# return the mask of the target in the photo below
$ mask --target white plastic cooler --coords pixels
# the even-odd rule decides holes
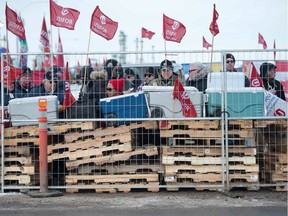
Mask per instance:
[[[38,122],[32,121],[30,120],[38,120],[39,116],[39,114],[38,99],[42,98],[46,98],[47,100],[47,117],[48,121],[52,119],[57,119],[58,117],[58,108],[59,102],[57,98],[57,96],[52,95],[50,96],[28,97],[23,98],[19,98],[13,99],[9,101],[8,109],[12,122],[12,126],[20,126],[38,124]],[[14,120],[27,120],[25,121],[18,122]]]
[[[151,113],[151,117],[156,117],[179,118],[183,118],[182,107],[180,101],[176,99],[174,100],[172,97],[174,86],[145,86],[141,89],[148,95],[148,101]],[[188,94],[190,99],[194,106],[197,113],[197,117],[203,117],[203,110],[204,96],[203,92],[199,92],[197,88],[193,87],[188,87],[184,86],[184,88]]]

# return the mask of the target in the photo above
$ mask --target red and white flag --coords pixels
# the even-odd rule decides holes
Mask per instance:
[[[176,20],[172,19],[168,17],[163,14],[163,38],[168,41],[171,41],[180,43],[182,39],[186,33],[186,27],[180,22]]]
[[[58,54],[57,57],[57,66],[63,68],[64,68],[64,58],[63,54]],[[63,49],[61,40],[60,36],[60,32],[58,30],[58,47],[57,52],[59,53],[63,53]]]
[[[254,62],[251,62],[250,73],[250,87],[263,87],[263,81],[260,75],[259,75],[255,66],[253,63]]]
[[[218,12],[216,10],[216,6],[214,3],[213,8],[213,18],[211,23],[209,29],[213,36],[215,36],[220,32],[219,29],[217,22],[217,20],[219,16]]]
[[[6,61],[4,61],[3,74],[3,80],[5,85],[11,85],[14,81],[16,77],[17,77],[22,73],[22,69],[20,68],[16,68],[9,64],[8,65]],[[0,81],[1,79],[1,73],[0,75]],[[1,68],[1,64],[0,62],[0,66]]]
[[[49,53],[50,51],[50,44],[49,37],[46,24],[45,17],[43,17],[42,25],[41,29],[40,38],[40,42],[43,46],[43,51]]]
[[[206,41],[207,40],[203,37],[205,36],[202,37],[203,48],[209,49],[207,48],[212,47],[212,45]]]
[[[263,36],[259,33],[258,34],[258,44],[262,44],[263,45],[263,49],[267,49],[267,44]]]
[[[188,94],[181,83],[179,82],[178,78],[176,78],[174,86],[173,95],[173,99],[175,99],[175,98],[179,100],[182,106],[182,111],[184,116],[187,117],[197,117],[197,113],[194,106],[191,101]]]
[[[118,22],[116,22],[111,19],[107,16],[100,10],[99,6],[97,6],[94,11],[91,18],[90,29],[95,33],[99,35],[107,40],[112,40],[118,28]]]
[[[68,66],[68,62],[66,63],[65,76],[65,94],[62,106],[64,110],[68,108],[73,105],[76,101],[76,100],[72,94],[71,91],[70,86],[70,82]]]
[[[142,31],[141,29],[142,34],[142,38],[146,38],[151,39],[155,33],[155,32],[150,31],[145,28],[142,27]]]
[[[74,30],[75,26],[76,23],[80,14],[80,12],[74,9],[70,8],[64,8],[55,3],[54,1],[50,0],[50,19],[51,25],[58,27],[66,28],[70,30]]]
[[[17,36],[23,40],[26,40],[25,31],[25,29],[23,23],[21,19],[17,14],[16,12],[15,12],[7,6],[7,2],[6,4],[6,8],[5,12],[6,18],[6,29],[13,33],[13,34]]]

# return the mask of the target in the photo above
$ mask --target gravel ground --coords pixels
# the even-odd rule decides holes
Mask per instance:
[[[18,193],[10,193],[0,194],[0,209],[6,209],[15,208],[24,210],[30,208],[51,208],[52,205],[55,208],[64,209],[73,207],[80,208],[91,208],[91,206],[103,209],[108,208],[162,208],[174,206],[174,208],[182,208],[217,207],[266,207],[270,206],[287,208],[287,192],[277,192],[264,189],[258,191],[235,190],[228,192],[213,192],[205,191],[201,192],[197,191],[183,191],[173,192],[161,191],[157,193],[145,192],[115,193],[76,193],[72,194],[64,193],[64,195],[60,197],[40,198],[32,198],[26,194]]]

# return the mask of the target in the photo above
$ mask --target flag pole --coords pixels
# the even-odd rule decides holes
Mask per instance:
[[[53,62],[53,50],[52,35],[52,26],[50,22],[50,64],[52,75],[52,92],[54,89],[54,77]]]
[[[7,65],[9,65],[9,61],[8,50],[8,29],[6,26],[6,61]],[[7,82],[8,84],[9,78],[10,73],[6,73],[8,74]],[[7,95],[9,93],[8,88],[6,88]],[[4,65],[3,64],[3,69],[4,69]],[[7,6],[7,1],[6,4]],[[4,70],[3,71],[4,74]]]
[[[86,81],[87,68],[88,64],[88,55],[90,47],[91,35],[91,29],[89,33],[88,44],[87,53],[86,58],[86,62],[84,76],[84,85]],[[82,94],[84,94],[83,91]]]
[[[211,54],[211,58],[210,67],[212,71],[213,54],[214,44],[214,36],[212,33],[213,37],[212,35],[212,41]],[[210,77],[209,82],[211,82],[211,74]]]

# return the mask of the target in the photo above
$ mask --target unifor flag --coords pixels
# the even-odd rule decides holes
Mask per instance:
[[[66,63],[65,76],[65,94],[62,106],[64,110],[68,108],[76,102],[76,100],[72,94],[71,91],[70,86],[70,82],[68,66],[68,62]]]
[[[163,36],[165,40],[170,41],[176,42],[180,43],[182,39],[186,33],[186,27],[180,22],[171,18],[170,18],[164,14],[163,15]]]
[[[263,81],[260,75],[259,75],[255,66],[253,63],[254,62],[251,62],[250,73],[250,87],[263,87]]]
[[[173,95],[173,99],[177,99],[180,101],[182,108],[183,115],[186,117],[197,117],[197,113],[193,104],[190,99],[189,95],[188,94],[181,83],[180,83],[178,78],[176,78],[174,86]]]
[[[6,4],[6,8],[5,12],[6,18],[6,29],[8,30],[23,40],[26,40],[25,33],[25,29],[23,23],[21,19],[17,14],[16,12],[15,12],[7,6],[7,2]]]
[[[60,33],[58,30],[58,44],[57,53],[58,51],[57,60],[57,66],[63,68],[64,68],[64,58],[63,54],[59,54],[59,53],[63,53],[63,48],[61,39],[60,34]]]
[[[49,53],[50,51],[50,44],[49,37],[46,24],[45,17],[43,17],[42,25],[41,29],[40,38],[40,42],[43,46],[43,51]]]
[[[14,81],[16,77],[17,77],[22,73],[22,69],[20,68],[13,67],[12,65],[6,63],[8,62],[4,61],[3,60],[4,65],[3,70],[3,80],[5,85],[9,85],[13,84]],[[1,79],[1,73],[0,75],[0,81]]]
[[[28,49],[27,40],[22,40],[20,37],[19,39],[20,49],[20,53],[27,53],[28,51]],[[27,62],[28,58],[26,54],[21,54],[20,56],[19,67],[22,68],[23,66],[27,66]]]
[[[65,8],[55,3],[54,1],[50,0],[50,19],[51,25],[58,27],[66,28],[70,30],[74,30],[74,28],[80,14],[80,12],[74,9],[70,8]]]
[[[258,34],[258,44],[262,44],[263,45],[263,49],[267,49],[267,44],[263,36],[259,33]]]
[[[145,28],[142,27],[141,34],[142,32],[142,38],[146,38],[151,39],[155,33],[155,32],[150,31]]]
[[[212,45],[206,41],[207,40],[203,37],[205,36],[202,37],[203,48],[209,49],[207,48],[212,47]]]
[[[95,33],[99,35],[107,40],[112,40],[118,28],[118,22],[116,22],[111,19],[107,16],[100,10],[99,6],[97,6],[94,11],[91,18],[90,29]]]
[[[213,18],[211,23],[209,29],[213,36],[215,36],[220,32],[219,29],[217,22],[217,20],[219,16],[218,12],[216,10],[216,6],[214,3],[213,8]]]

